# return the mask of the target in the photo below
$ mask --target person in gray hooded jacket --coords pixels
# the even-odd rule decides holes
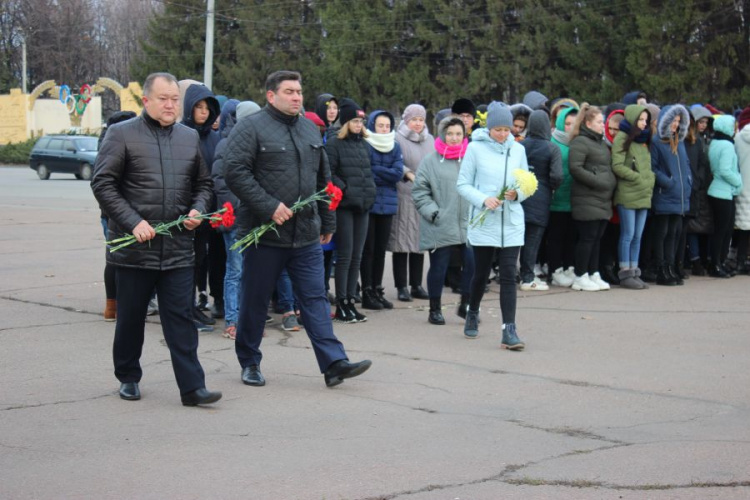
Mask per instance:
[[[469,203],[457,193],[456,186],[460,166],[468,145],[463,121],[457,117],[448,117],[439,124],[438,137],[435,141],[435,151],[424,158],[420,165],[412,192],[413,199],[420,216],[420,250],[430,252],[430,266],[427,277],[430,310],[428,320],[431,324],[444,325],[445,321],[441,311],[441,299],[444,282],[453,248],[460,248],[464,255],[464,264],[462,290],[469,290],[473,273],[473,253],[466,244]]]

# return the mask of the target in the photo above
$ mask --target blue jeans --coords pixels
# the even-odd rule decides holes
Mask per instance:
[[[295,311],[295,299],[291,280],[286,267],[281,273],[276,282],[277,302],[277,308],[284,313],[293,312]]]
[[[228,232],[222,233],[224,239],[226,250],[226,269],[224,281],[224,303],[225,321],[227,326],[236,326],[238,319],[240,283],[242,272],[242,258],[241,253],[237,250],[230,250],[236,239],[237,230],[233,229]]]
[[[268,306],[275,284],[283,269],[287,269],[298,298],[301,312],[301,319],[312,345],[321,373],[338,360],[347,359],[344,347],[334,334],[330,312],[330,307],[324,285],[323,274],[323,254],[321,244],[316,243],[300,248],[282,248],[263,245],[251,246],[243,253],[243,275],[241,281],[241,302],[235,349],[241,367],[259,365],[262,359],[260,348],[262,340]]]
[[[617,205],[617,208],[620,220],[620,237],[618,246],[619,260],[619,265],[621,269],[638,267],[641,242],[641,238],[647,217],[648,209],[630,209],[626,208],[621,205]]]
[[[430,260],[430,266],[427,275],[427,280],[428,294],[430,298],[441,298],[446,275],[450,263],[451,251],[456,246],[445,246],[429,252]],[[472,248],[467,245],[456,245],[463,249],[464,262],[462,274],[462,293],[467,294],[469,293],[471,282],[474,272],[474,256]]]

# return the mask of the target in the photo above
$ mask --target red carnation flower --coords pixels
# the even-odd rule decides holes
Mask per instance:
[[[331,200],[329,204],[329,210],[334,211],[336,210],[343,197],[341,189],[336,186],[331,182],[328,182],[325,191],[329,196]]]

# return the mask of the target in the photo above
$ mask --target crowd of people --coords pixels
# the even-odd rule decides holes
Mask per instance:
[[[193,261],[186,254],[179,267],[192,266],[192,280],[189,319],[198,331],[210,330],[216,318],[225,318],[224,336],[234,341],[245,384],[263,385],[260,346],[270,307],[281,315],[281,327],[288,331],[307,330],[328,386],[367,370],[370,362],[350,363],[330,324],[367,322],[364,311],[393,309],[383,281],[387,252],[391,252],[395,300],[429,300],[428,323],[444,326],[442,298],[446,286],[461,297],[456,313],[464,320],[464,337],[478,337],[481,301],[492,278],[500,284],[502,348],[524,350],[516,323],[517,288],[529,293],[562,286],[584,292],[600,292],[615,286],[635,290],[684,284],[691,274],[725,279],[750,272],[747,260],[750,217],[750,107],[725,113],[708,104],[656,104],[641,90],[626,94],[621,101],[598,106],[564,97],[553,99],[530,90],[520,103],[478,105],[463,96],[436,112],[429,128],[428,111],[421,103],[406,104],[399,120],[388,110],[365,110],[353,99],[322,92],[307,111],[303,108],[301,75],[283,70],[268,76],[265,105],[218,96],[198,81],[177,81],[160,73],[155,80],[178,88],[182,128],[169,123],[170,130],[195,130],[197,157],[185,158],[194,151],[177,144],[156,151],[164,178],[165,161],[195,161],[191,190],[200,182],[213,188],[179,209],[204,213],[230,202],[238,215],[235,227],[214,229],[204,222],[191,231]],[[92,187],[102,207],[106,235],[136,233],[141,223],[165,220],[165,210],[133,214],[134,205],[122,207],[113,191],[134,176],[120,165],[126,156],[110,137],[141,120],[161,134],[168,125],[154,126],[147,108],[142,117],[114,116],[101,150]],[[149,233],[132,253],[108,258],[106,319],[118,321],[117,332],[138,326],[121,324],[122,314],[146,313],[145,285],[138,288],[138,306],[123,307],[119,289],[136,285],[117,273],[159,249],[162,269],[177,258],[165,254],[168,244],[147,245]],[[335,213],[322,202],[295,213],[288,207],[323,187],[330,180],[344,195]],[[185,195],[178,180],[154,180],[149,171],[135,186],[146,199],[173,189],[173,200]],[[277,227],[242,253],[231,246],[252,229],[273,220]],[[519,171],[533,172],[539,185],[532,195],[519,189]],[[164,294],[158,278],[150,277],[149,298],[156,294],[163,324]],[[430,256],[424,290],[425,252]],[[146,212],[155,207],[138,197]],[[156,181],[150,192],[143,183]],[[329,291],[332,274],[336,293]]]

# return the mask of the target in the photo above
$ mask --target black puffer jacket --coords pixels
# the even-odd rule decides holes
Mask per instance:
[[[144,219],[153,226],[160,222],[170,222],[194,209],[205,214],[212,197],[212,183],[199,149],[199,138],[196,132],[180,124],[163,127],[144,112],[139,118],[114,125],[110,128],[98,154],[91,186],[95,196],[109,217],[109,240],[129,234]],[[107,252],[107,262],[118,266],[159,270],[166,270],[194,266],[193,232],[174,229],[171,237],[157,235],[155,239],[143,244],[136,243],[112,253]]]
[[[349,134],[346,139],[341,140],[337,137],[330,138],[325,147],[329,159],[333,181],[343,192],[343,198],[339,207],[360,213],[369,211],[374,204],[376,193],[376,188],[372,172],[370,154],[367,144],[359,134]]]
[[[533,195],[522,202],[526,223],[546,227],[549,220],[550,206],[552,193],[563,181],[562,162],[562,157],[559,147],[551,142],[551,129],[549,117],[546,112],[537,109],[529,116],[526,138],[520,143],[526,150],[526,154],[529,170],[535,174],[538,180],[538,190]]]
[[[698,135],[696,142],[691,144],[686,140],[685,146],[689,160],[693,180],[691,191],[689,209],[686,214],[689,218],[688,227],[689,233],[706,234],[714,233],[714,220],[712,208],[708,198],[708,189],[713,179],[708,158],[707,149],[703,136]]]
[[[224,158],[224,173],[227,186],[240,199],[240,208],[235,213],[239,239],[252,229],[268,222],[281,201],[289,208],[300,199],[306,198],[323,189],[330,179],[330,171],[319,130],[312,121],[296,116],[286,115],[269,105],[251,116],[241,119],[230,133]],[[324,201],[308,205],[283,225],[277,227],[278,234],[269,231],[261,239],[261,243],[269,246],[298,248],[318,242],[321,235],[335,232],[335,216]]]

